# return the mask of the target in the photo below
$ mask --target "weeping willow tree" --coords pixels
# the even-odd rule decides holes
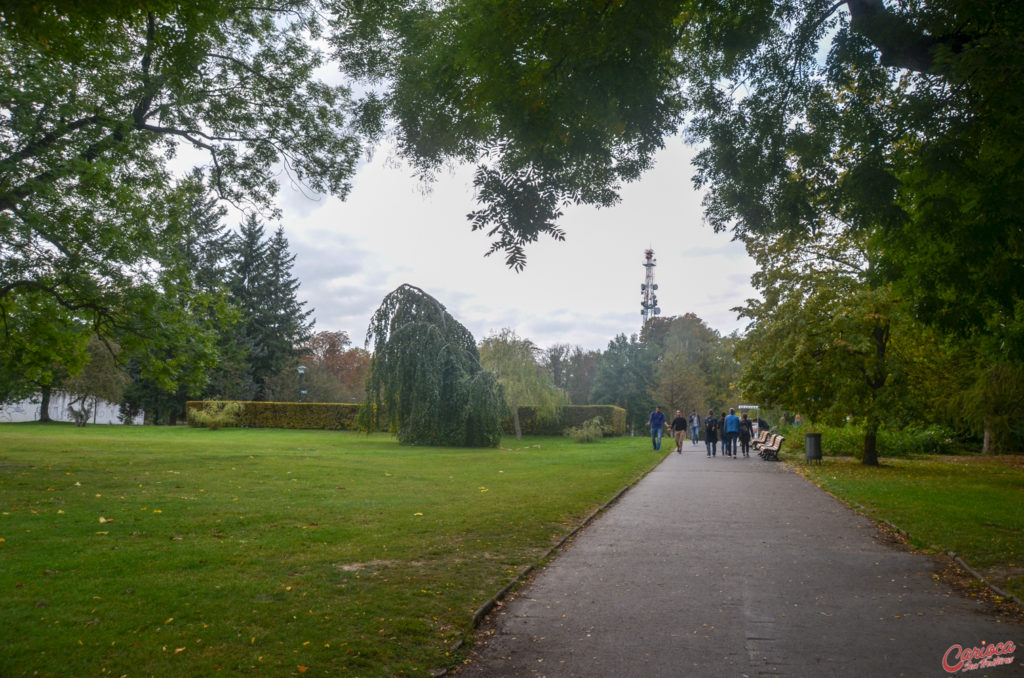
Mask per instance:
[[[402,444],[445,446],[496,447],[501,439],[500,418],[504,411],[504,400],[500,387],[492,374],[481,368],[478,350],[472,334],[449,314],[443,305],[419,288],[406,284],[387,295],[371,319],[366,338],[367,347],[372,344],[373,356],[367,381],[367,397],[360,415],[360,425],[367,431],[377,428],[383,417]]]

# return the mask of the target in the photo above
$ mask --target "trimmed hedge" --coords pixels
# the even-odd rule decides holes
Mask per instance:
[[[242,410],[238,417],[238,427],[249,428],[323,429],[328,430],[358,430],[357,417],[361,404],[341,403],[314,403],[241,401]],[[558,408],[556,420],[550,421],[540,421],[534,407],[519,407],[521,431],[527,435],[562,435],[568,427],[577,427],[595,417],[600,417],[606,426],[616,435],[624,435],[626,431],[626,411],[618,406],[564,406]],[[185,404],[189,425],[198,426],[191,415],[191,411],[202,409],[205,401],[190,401]],[[507,434],[513,431],[511,416],[502,420],[503,429]]]
[[[242,401],[242,410],[238,417],[237,427],[250,428],[321,429],[328,430],[357,430],[357,416],[361,405],[348,403],[315,403]],[[190,401],[185,404],[189,425],[196,426],[190,412],[203,408],[204,401]]]
[[[557,408],[556,418],[550,422],[538,419],[535,407],[526,406],[519,408],[520,425],[523,435],[562,435],[567,428],[580,426],[585,422],[596,417],[600,417],[605,426],[610,429],[615,436],[624,435],[626,431],[626,410],[617,406],[605,405],[591,405],[587,406],[565,406]],[[502,422],[504,431],[510,435],[513,431],[512,417],[508,416]]]

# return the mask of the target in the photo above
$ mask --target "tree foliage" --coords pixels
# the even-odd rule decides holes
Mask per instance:
[[[1011,318],[1014,303],[1022,298],[1020,209],[1024,194],[1024,155],[1016,136],[1024,120],[1024,96],[1010,84],[1024,77],[1024,53],[1018,48],[1024,15],[1015,4],[996,0],[925,0],[893,4],[878,0],[757,0],[745,3],[657,2],[653,0],[507,3],[493,0],[450,0],[433,3],[373,0],[344,6],[331,37],[344,72],[382,87],[373,110],[392,118],[401,150],[428,173],[449,159],[478,163],[475,186],[481,207],[470,216],[474,229],[486,230],[514,268],[524,265],[524,247],[544,234],[564,237],[556,222],[566,203],[613,204],[621,183],[639,178],[667,137],[681,131],[701,145],[695,182],[708,188],[707,214],[714,227],[764,235],[782,231],[808,232],[829,221],[851,229],[877,229],[891,279],[905,280],[921,312],[967,332],[995,314]]]
[[[18,302],[14,295],[27,290],[45,294],[65,312],[104,337],[116,337],[126,355],[143,356],[142,368],[169,389],[177,368],[145,350],[146,345],[198,346],[206,342],[194,308],[159,303],[169,284],[184,282],[179,244],[183,238],[184,210],[196,192],[192,180],[176,181],[169,164],[184,149],[205,166],[200,176],[217,196],[245,210],[271,212],[280,175],[316,191],[344,196],[360,148],[350,124],[348,90],[318,82],[314,73],[324,60],[315,40],[323,26],[322,3],[299,1],[264,5],[204,0],[192,2],[33,3],[13,0],[0,10],[0,177],[0,307],[9,312]],[[191,298],[191,289],[182,286],[181,297]]]
[[[229,274],[228,285],[232,302],[242,315],[235,336],[244,356],[245,380],[252,385],[252,400],[266,399],[266,381],[280,372],[298,356],[299,348],[310,338],[313,322],[310,318],[312,311],[304,309],[305,303],[297,299],[300,284],[291,271],[296,256],[290,253],[282,227],[278,227],[272,236],[267,237],[262,222],[251,216],[242,225],[229,250]]]
[[[469,331],[449,314],[442,304],[419,288],[406,284],[388,294],[372,317],[367,333],[366,346],[372,346],[372,359],[367,385],[367,398],[359,419],[366,430],[375,429],[383,416],[403,444],[445,446],[496,447],[501,439],[500,419],[504,411],[504,400],[500,386],[494,376],[482,368],[476,343]]]
[[[905,423],[907,415],[918,415],[927,408],[914,394],[915,373],[932,369],[938,347],[915,321],[889,284],[870,284],[870,257],[855,239],[824,233],[814,243],[788,234],[771,239],[759,259],[763,269],[753,277],[766,299],[749,301],[742,313],[752,319],[749,331],[737,348],[737,354],[745,357],[742,390],[747,397],[809,415],[813,420],[828,423],[853,422],[864,430],[863,464],[878,465],[877,433],[881,426]]]
[[[519,337],[513,330],[507,328],[482,340],[479,346],[481,365],[495,376],[502,388],[506,404],[512,415],[514,431],[517,440],[521,439],[522,435],[518,411],[520,406],[528,405],[534,407],[539,419],[555,419],[558,406],[566,402],[565,393],[555,385],[550,376],[537,362],[538,349],[530,340]]]
[[[584,349],[580,346],[571,346],[567,344],[557,344],[546,349],[542,358],[542,364],[549,374],[554,384],[565,392],[571,404],[578,405],[592,404],[591,397],[600,351]]]
[[[85,426],[98,400],[105,400],[112,403],[119,403],[129,379],[116,358],[120,348],[93,335],[86,346],[87,359],[82,368],[67,378],[62,385],[62,390],[69,394],[68,408],[74,422],[80,427]]]
[[[627,338],[623,333],[610,340],[607,348],[599,358],[595,374],[592,401],[598,404],[613,404],[627,409],[627,422],[631,428],[642,427],[655,404],[651,392],[656,380],[656,352],[640,341],[636,335]]]

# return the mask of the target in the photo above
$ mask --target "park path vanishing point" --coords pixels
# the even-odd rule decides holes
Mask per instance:
[[[683,454],[673,453],[580,534],[512,600],[500,607],[483,625],[487,638],[456,673],[459,678],[547,677],[616,678],[787,676],[813,678],[829,676],[945,676],[943,661],[952,646],[973,647],[1011,641],[1018,647],[1013,663],[964,673],[997,678],[1024,675],[1024,624],[987,615],[979,602],[966,598],[935,578],[937,561],[887,543],[875,525],[781,464],[751,458],[706,458],[704,448],[685,443]]]

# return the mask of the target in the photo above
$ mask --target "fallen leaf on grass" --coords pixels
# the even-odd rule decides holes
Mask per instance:
[[[103,524],[111,522],[113,522],[113,519],[108,519],[102,516],[100,516],[98,520],[99,523]]]

